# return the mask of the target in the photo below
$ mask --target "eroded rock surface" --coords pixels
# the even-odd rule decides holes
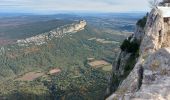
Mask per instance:
[[[116,91],[109,97],[105,100],[170,100],[170,17],[168,18],[163,17],[162,14],[161,10],[157,8],[154,8],[148,16],[147,20],[146,25],[143,31],[144,33],[144,37],[143,35],[140,47],[140,51],[138,60],[133,69],[130,73],[125,80],[123,80]],[[141,31],[136,33],[137,34],[139,33],[140,35],[133,35],[136,36],[142,36]]]

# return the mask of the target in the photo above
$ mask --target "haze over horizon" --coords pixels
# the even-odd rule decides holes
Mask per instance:
[[[8,12],[17,13],[52,13],[66,11],[75,11],[84,12],[88,11],[95,12],[135,12],[140,11],[145,12],[149,10],[149,7],[148,0],[139,0],[141,1],[133,0],[125,0],[127,1],[121,0],[82,0],[61,0],[63,1],[59,0],[35,0],[0,0],[0,13],[4,13]]]

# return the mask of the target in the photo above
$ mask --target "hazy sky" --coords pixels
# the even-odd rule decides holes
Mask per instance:
[[[110,12],[116,12],[139,11],[146,11],[149,9],[148,0],[0,0],[0,12],[47,12],[64,11],[93,11]]]

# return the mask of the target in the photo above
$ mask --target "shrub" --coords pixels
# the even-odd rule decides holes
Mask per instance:
[[[122,51],[126,51],[129,47],[130,45],[130,41],[126,39],[125,39],[120,47]]]
[[[126,51],[130,53],[137,53],[139,49],[139,45],[140,46],[138,41],[136,40],[138,39],[134,39],[132,42],[128,39],[126,39],[126,41],[125,39],[120,47],[122,51]]]
[[[136,63],[136,58],[139,56],[135,54],[131,54],[126,63],[124,68],[125,74],[125,76],[128,75],[131,70],[132,70]]]
[[[137,25],[141,27],[142,28],[144,28],[146,24],[147,18],[147,16],[144,16],[142,19],[138,20]]]

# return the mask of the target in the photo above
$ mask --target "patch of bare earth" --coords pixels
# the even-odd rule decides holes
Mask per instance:
[[[88,63],[88,64],[93,67],[95,68],[99,68],[106,65],[107,65],[111,64],[103,60],[96,60],[94,61]]]
[[[49,73],[51,75],[57,74],[61,72],[61,69],[57,68],[50,70]]]
[[[25,74],[24,75],[17,79],[15,80],[22,81],[32,81],[44,75],[44,73],[34,72],[30,72]]]

